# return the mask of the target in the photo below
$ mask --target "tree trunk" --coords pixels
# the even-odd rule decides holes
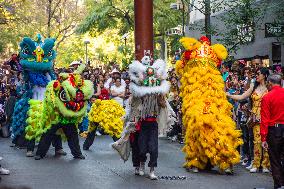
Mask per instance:
[[[47,11],[48,16],[47,27],[47,37],[50,38],[51,36],[51,16],[52,18],[51,12],[52,4],[52,0],[48,0]]]

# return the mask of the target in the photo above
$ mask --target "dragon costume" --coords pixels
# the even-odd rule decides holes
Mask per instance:
[[[88,115],[90,123],[88,129],[88,133],[85,141],[83,145],[83,150],[87,150],[90,148],[94,141],[98,127],[102,128],[104,132],[112,137],[114,141],[118,140],[118,138],[120,138],[123,128],[123,117],[125,113],[124,109],[119,103],[114,100],[105,100],[97,99],[92,105],[91,109]]]
[[[103,100],[97,99],[93,105],[92,104],[91,110],[89,113],[89,120],[91,123],[89,128],[88,131],[91,132],[94,130],[94,124],[92,123],[98,123],[101,128],[103,128],[104,132],[113,137],[114,136],[119,139],[123,129],[123,122],[122,117],[124,116],[125,112],[124,108],[118,103],[114,100]]]
[[[27,135],[33,137],[37,140],[39,140],[39,143],[35,158],[37,160],[43,158],[46,154],[50,146],[55,134],[61,134],[62,138],[66,137],[69,147],[74,158],[85,159],[81,152],[79,143],[78,134],[78,125],[83,119],[87,112],[87,105],[88,101],[94,93],[93,83],[88,80],[84,80],[81,75],[85,68],[85,64],[81,64],[74,73],[60,73],[58,80],[51,81],[47,86],[43,103],[42,110],[42,114],[38,123],[36,127],[37,129],[27,131]]]
[[[12,127],[12,136],[14,139],[25,132],[23,131],[29,132],[35,129],[41,114],[42,108],[42,102],[47,84],[52,80],[56,78],[53,71],[53,62],[56,56],[55,50],[53,50],[55,39],[48,38],[43,41],[42,42],[41,35],[36,35],[36,40],[32,40],[31,38],[25,37],[20,44],[20,64],[22,68],[22,72],[24,81],[24,93],[21,98],[17,102],[14,109]],[[33,136],[27,135],[27,139],[33,139]]]
[[[73,73],[61,73],[58,80],[54,80],[49,83],[46,88],[45,96],[42,107],[40,119],[37,126],[35,130],[27,130],[27,136],[34,137],[38,140],[41,138],[39,137],[53,126],[51,125],[62,124],[74,124],[77,126],[81,122],[87,111],[87,105],[88,101],[94,93],[93,85],[91,81],[82,79],[81,74],[85,68],[84,63]]]
[[[185,139],[185,145],[182,150],[186,154],[184,167],[189,168],[195,168],[204,169],[208,163],[214,166],[218,166],[220,170],[227,170],[240,161],[240,156],[236,148],[242,143],[240,130],[236,130],[236,125],[232,118],[232,106],[228,101],[224,90],[225,86],[220,71],[216,68],[228,55],[226,48],[222,44],[217,44],[210,46],[209,40],[205,37],[201,37],[199,41],[193,38],[184,37],[180,41],[186,50],[182,55],[182,59],[176,62],[176,70],[181,79],[181,93],[180,95],[183,99],[182,109],[183,117],[183,124],[186,130]]]

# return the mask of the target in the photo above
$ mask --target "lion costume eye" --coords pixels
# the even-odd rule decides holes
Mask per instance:
[[[67,102],[68,100],[67,99],[65,90],[61,90],[59,94],[59,97],[62,102]]]
[[[28,55],[29,54],[29,50],[27,46],[26,46],[22,49],[22,53],[25,55]]]
[[[49,57],[51,57],[53,54],[52,50],[50,50],[47,55]]]

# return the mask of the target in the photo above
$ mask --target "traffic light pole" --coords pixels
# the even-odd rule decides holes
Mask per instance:
[[[140,61],[144,56],[145,54],[149,54],[153,55],[153,0],[135,0],[134,2],[135,18],[135,58]]]

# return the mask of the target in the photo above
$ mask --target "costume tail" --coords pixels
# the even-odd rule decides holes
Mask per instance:
[[[43,106],[42,101],[36,100],[30,100],[29,102],[30,108],[28,112],[27,113],[28,117],[26,121],[27,126],[26,126],[25,130],[26,134],[26,139],[30,140],[35,139],[37,131],[40,129],[41,117],[42,119]]]
[[[15,104],[15,106],[13,114],[12,129],[12,134],[13,138],[22,134],[25,129],[26,125],[27,113],[30,107],[29,102],[29,98],[26,97],[21,99]]]
[[[99,123],[99,126],[104,129],[104,132],[111,136],[116,136],[114,137],[120,138],[123,128],[123,122],[122,117],[124,116],[125,112],[125,111],[121,105],[119,104],[114,100],[96,100],[93,104],[89,113],[89,121]],[[88,130],[91,131],[94,129],[91,125]]]

